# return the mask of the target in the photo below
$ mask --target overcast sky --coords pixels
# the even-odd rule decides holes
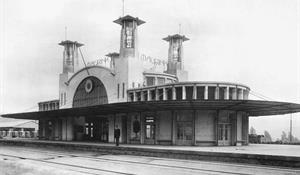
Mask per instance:
[[[189,71],[189,79],[201,81],[226,81],[242,83],[248,85],[253,92],[260,93],[272,100],[300,103],[300,68],[299,1],[294,0],[158,0],[125,0],[125,13],[138,17],[147,22],[139,27],[139,40],[141,52],[160,59],[167,59],[168,44],[161,39],[168,35],[177,33],[181,23],[181,33],[191,39],[184,43],[184,57],[185,69]],[[110,52],[119,52],[120,26],[112,22],[122,15],[122,0],[47,0],[0,0],[1,26],[0,32],[1,70],[0,76],[1,80],[0,113],[21,112],[35,110],[38,102],[54,99],[58,99],[58,76],[62,69],[62,47],[57,44],[65,38],[65,26],[67,26],[67,38],[84,43],[83,51],[87,61],[95,60]],[[289,132],[289,121],[290,115],[278,116],[250,118],[250,126],[254,127],[260,135],[267,129],[275,139],[280,137],[282,131]],[[300,138],[300,114],[294,114],[294,135]],[[251,95],[251,99],[258,99]]]

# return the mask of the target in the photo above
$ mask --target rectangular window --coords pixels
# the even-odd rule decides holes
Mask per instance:
[[[215,100],[215,95],[216,87],[208,87],[208,100]]]
[[[122,98],[126,97],[125,96],[125,83],[121,84],[123,85],[122,90]]]
[[[135,88],[135,84],[136,83],[132,82],[132,88]]]
[[[155,84],[155,78],[153,77],[148,77],[146,78],[147,86],[151,86]]]
[[[161,78],[159,77],[157,78],[158,84],[159,85],[165,84],[165,78]]]
[[[64,105],[66,105],[66,93],[64,93]]]
[[[60,101],[61,107],[63,104],[63,93],[61,93]]]
[[[120,96],[120,84],[118,84],[117,89],[117,98],[121,97]]]

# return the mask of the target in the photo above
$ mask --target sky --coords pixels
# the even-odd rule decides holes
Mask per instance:
[[[300,17],[299,12],[300,0],[174,0],[125,0],[124,13],[138,17],[147,22],[138,28],[140,52],[150,56],[164,60],[167,59],[168,44],[162,38],[179,32],[187,36],[191,40],[184,42],[184,64],[189,73],[189,80],[202,81],[225,81],[241,83],[249,86],[254,93],[262,94],[269,100],[300,103]],[[89,61],[103,58],[106,53],[119,51],[120,26],[112,22],[122,15],[122,0],[47,0],[0,0],[0,105],[0,113],[27,112],[36,110],[38,101],[58,99],[58,76],[62,71],[62,54],[63,48],[57,44],[66,38],[86,44],[82,49],[85,59]],[[254,127],[258,134],[263,134],[264,130],[269,131],[273,139],[280,138],[282,131],[289,132],[290,115],[273,116],[250,118],[250,126]],[[300,114],[293,114],[293,134],[300,139]],[[250,95],[250,100],[259,98]],[[67,27],[67,35],[65,35],[65,27]]]

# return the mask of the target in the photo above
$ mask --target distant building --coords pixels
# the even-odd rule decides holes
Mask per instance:
[[[32,119],[39,120],[39,139],[74,141],[81,141],[114,142],[114,128],[118,125],[121,131],[120,142],[130,144],[194,145],[214,145],[218,146],[235,145],[248,145],[249,117],[290,113],[300,111],[300,105],[290,103],[248,100],[250,90],[248,86],[238,83],[210,81],[188,81],[188,73],[184,68],[183,43],[189,39],[185,35],[175,34],[163,38],[169,45],[167,62],[149,57],[144,56],[139,53],[138,30],[139,26],[146,23],[142,20],[128,15],[113,21],[121,26],[120,48],[118,53],[114,52],[107,54],[109,63],[108,67],[95,63],[83,67],[79,67],[79,52],[83,44],[75,41],[65,40],[58,44],[64,47],[63,56],[62,72],[59,76],[59,101],[39,102],[39,112],[12,114],[3,115],[3,117]],[[155,65],[166,64],[166,70],[158,72],[152,69],[146,69],[143,65],[143,61],[149,61]],[[201,59],[196,54],[194,59]]]
[[[32,138],[37,137],[38,127],[38,123],[35,121],[27,121],[22,120],[18,121],[2,122],[0,124],[0,137],[5,138],[5,137],[12,138],[17,138],[15,137],[24,138]]]
[[[52,101],[48,101],[40,102],[38,103],[39,109],[39,111],[43,111],[54,110],[58,110],[59,108],[59,100],[50,100]]]

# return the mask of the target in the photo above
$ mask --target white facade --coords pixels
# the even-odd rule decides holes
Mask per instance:
[[[183,41],[189,40],[184,36],[176,34],[163,39],[169,42],[168,59],[168,64],[166,72],[155,72],[145,69],[139,56],[138,43],[138,26],[145,22],[141,20],[130,16],[126,16],[113,21],[121,26],[120,49],[119,53],[111,53],[107,55],[111,58],[110,68],[96,65],[90,65],[80,69],[78,63],[81,44],[73,41],[64,41],[59,44],[64,46],[63,59],[63,70],[59,78],[59,97],[60,109],[94,106],[115,103],[123,103],[155,101],[177,101],[196,100],[200,101],[229,100],[247,100],[250,88],[241,84],[222,82],[188,82],[188,74],[183,65]],[[248,143],[248,113],[229,110],[209,110],[191,109],[181,109],[180,104],[177,110],[144,111],[138,112],[130,111],[126,113],[120,113],[116,110],[110,114],[104,115],[60,116],[53,118],[44,118],[39,120],[40,138],[54,140],[89,140],[107,142],[114,142],[114,129],[117,125],[121,131],[120,143],[149,144],[186,145],[239,145]]]

